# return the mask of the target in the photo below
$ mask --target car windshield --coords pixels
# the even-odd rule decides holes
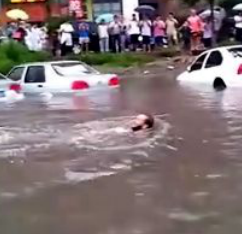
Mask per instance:
[[[238,48],[233,48],[228,50],[235,58],[238,57],[242,58],[242,47],[236,47]]]
[[[78,62],[69,62],[67,63],[62,63],[52,64],[52,66],[56,73],[57,73],[62,76],[76,76],[86,74],[98,74],[98,72],[96,70],[89,66],[85,64]]]

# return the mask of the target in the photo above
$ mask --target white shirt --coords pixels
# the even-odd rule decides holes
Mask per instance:
[[[206,39],[212,38],[213,33],[212,30],[212,23],[206,23],[204,27],[204,29],[203,38]]]
[[[237,15],[237,16],[234,17],[235,23],[235,27],[238,28],[242,28],[242,16]]]
[[[99,38],[102,38],[100,39],[105,38],[109,38],[108,30],[108,26],[104,24],[105,25],[100,25],[98,26],[98,30]]]
[[[140,29],[138,23],[138,21],[130,21],[129,26],[129,31],[128,31],[130,35],[136,35],[140,34]]]
[[[68,46],[72,46],[73,44],[72,38],[72,34],[74,31],[74,30],[73,26],[69,23],[65,23],[60,26],[61,37],[60,42],[62,44],[66,44]]]
[[[117,22],[114,22],[114,21],[109,24],[110,31],[111,29],[111,34],[115,35],[120,34],[121,30],[121,23]]]
[[[151,24],[152,26],[151,21],[141,21],[141,34],[144,36],[151,36]]]

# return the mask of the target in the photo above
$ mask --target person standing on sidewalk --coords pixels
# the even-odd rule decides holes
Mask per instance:
[[[66,22],[61,25],[59,30],[60,34],[61,53],[61,56],[66,56],[67,54],[72,52],[73,46],[73,37],[74,29],[71,23],[70,22]]]
[[[120,32],[121,38],[121,50],[123,53],[126,49],[126,45],[128,40],[127,28],[127,25],[124,17],[122,15],[120,20],[121,28],[121,34]]]
[[[89,50],[89,45],[90,41],[89,34],[89,27],[87,23],[85,22],[81,22],[79,25],[79,32],[78,30],[79,38],[79,44],[82,52],[88,52]]]
[[[166,26],[164,21],[162,20],[160,16],[157,16],[156,20],[153,23],[154,31],[155,45],[159,47],[163,45],[163,41],[164,39]]]
[[[173,13],[169,13],[168,17],[166,21],[166,31],[168,39],[169,44],[177,45],[178,43],[178,34],[177,32],[178,20],[175,18]]]
[[[204,47],[207,49],[211,48],[212,46],[213,31],[212,28],[212,21],[211,17],[207,17],[209,18],[205,19],[204,26],[203,39]]]
[[[131,50],[134,51],[136,51],[139,44],[139,43],[140,30],[139,23],[135,14],[132,15],[132,20],[130,21],[128,26],[128,30],[130,37]]]
[[[234,17],[235,25],[236,35],[236,39],[238,42],[242,42],[242,11],[240,12],[239,13],[239,14]]]
[[[141,34],[143,39],[143,50],[149,52],[151,52],[151,41],[152,31],[151,26],[152,28],[152,24],[151,22],[147,16],[144,16],[144,19],[140,21]]]
[[[186,20],[182,26],[181,26],[179,30],[181,34],[182,44],[182,48],[185,54],[189,54],[191,41],[191,33],[190,28]]]
[[[109,39],[108,26],[105,21],[104,18],[99,25],[98,28],[99,41],[100,47],[100,51],[101,53],[108,52],[109,52]]]
[[[202,35],[203,29],[203,23],[201,19],[197,14],[196,10],[192,8],[190,17],[188,17],[187,22],[189,26],[191,33],[191,52],[194,53],[195,51],[199,51],[199,49],[201,42]]]
[[[111,45],[112,52],[117,53],[117,52],[121,52],[121,23],[118,16],[116,14],[114,17],[114,21],[110,23],[109,28],[110,35]]]

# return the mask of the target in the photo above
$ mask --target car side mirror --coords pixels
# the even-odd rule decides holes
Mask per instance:
[[[186,70],[188,71],[186,72],[191,72],[191,66],[188,66]]]

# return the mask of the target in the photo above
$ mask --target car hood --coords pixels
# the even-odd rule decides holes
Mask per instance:
[[[179,75],[178,75],[177,79],[178,81],[182,81],[187,80],[188,72],[189,71],[185,71],[183,72]]]

